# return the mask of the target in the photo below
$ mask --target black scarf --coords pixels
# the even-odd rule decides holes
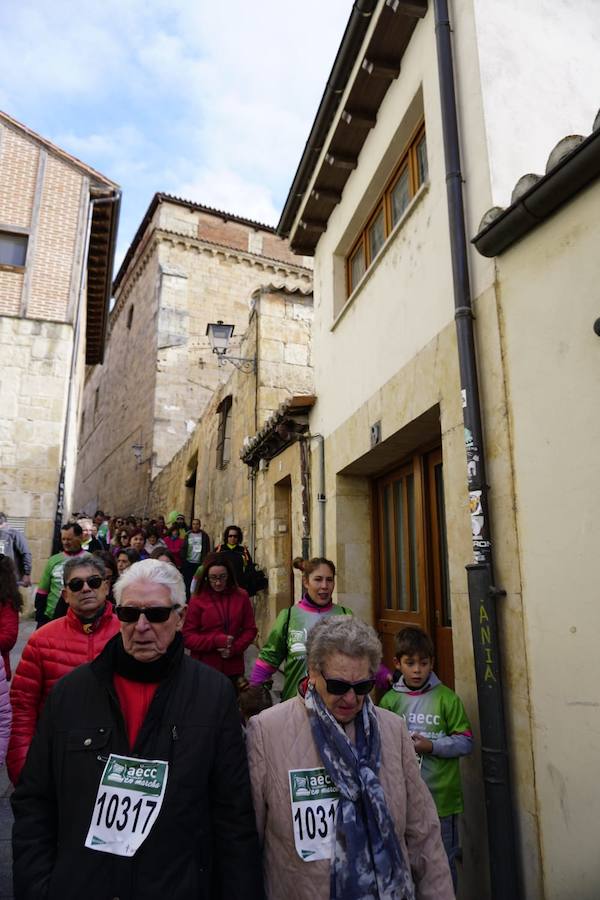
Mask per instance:
[[[165,653],[159,659],[149,662],[141,662],[125,651],[120,633],[111,642],[111,657],[112,668],[114,672],[129,680],[144,683],[155,683],[165,681],[179,666],[184,654],[183,639],[181,633],[176,633],[175,637]]]

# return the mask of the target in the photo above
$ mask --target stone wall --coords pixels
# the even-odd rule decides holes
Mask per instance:
[[[51,552],[61,461],[65,460],[65,507],[70,508],[70,492],[74,477],[75,439],[78,399],[83,378],[85,345],[86,307],[80,300],[90,182],[95,181],[97,174],[7,116],[0,113],[0,228],[27,237],[25,266],[0,265],[0,476],[0,508],[9,516],[26,518],[25,530],[33,555],[33,579],[39,578],[43,565]],[[73,353],[74,331],[78,342]]]
[[[26,533],[34,559],[33,578],[38,579],[50,549],[55,517],[66,400],[73,335],[71,325],[42,322],[0,316],[0,356],[2,363],[0,382],[0,507],[8,515],[27,518]]]
[[[152,451],[157,344],[156,326],[158,313],[158,271],[157,248],[147,256],[147,264],[140,270],[127,307],[115,326],[113,320],[103,365],[88,368],[82,399],[77,472],[74,491],[73,508],[92,513],[99,506],[114,513],[131,512],[143,514],[146,502]],[[132,448],[134,444],[140,446],[139,465]]]
[[[108,511],[144,513],[148,506],[150,483],[185,445],[208,404],[230,375],[229,370],[219,367],[206,335],[207,324],[220,319],[236,326],[229,353],[240,355],[240,343],[248,325],[252,292],[270,285],[311,290],[311,270],[247,251],[251,236],[261,235],[260,227],[245,226],[246,250],[196,237],[205,233],[211,220],[220,240],[241,243],[240,224],[168,202],[160,203],[117,290],[105,362],[88,374],[83,399],[85,425],[80,435],[79,462],[74,507],[90,512],[98,505]],[[266,230],[262,249],[279,241],[272,249],[282,256],[289,255],[286,245]],[[292,356],[306,360],[306,351],[296,349],[290,339],[287,362],[294,366]],[[142,464],[137,465],[130,445],[140,443]],[[268,361],[264,379],[265,389],[270,389],[273,380]],[[266,408],[274,409],[275,395],[265,395]],[[300,318],[289,327],[298,330]]]
[[[229,377],[214,395],[191,437],[171,461],[152,482],[149,511],[153,515],[176,509],[191,517],[192,508],[213,540],[220,540],[224,527],[235,522],[243,529],[246,543],[254,549],[257,561],[268,570],[270,578],[269,595],[260,599],[257,615],[264,634],[277,610],[290,602],[291,558],[301,552],[301,524],[298,447],[294,445],[255,475],[255,520],[253,528],[252,478],[250,470],[239,457],[244,438],[255,434],[281,403],[295,395],[311,395],[313,391],[311,347],[312,296],[267,288],[256,293],[253,299],[253,309],[246,335],[240,346],[240,355],[251,357],[258,351],[257,374],[246,374],[230,367],[226,369]],[[224,468],[217,468],[217,446],[220,405],[226,396],[232,399],[230,460]],[[186,483],[196,468],[197,474],[195,496]],[[287,502],[291,503],[293,530],[288,527]]]

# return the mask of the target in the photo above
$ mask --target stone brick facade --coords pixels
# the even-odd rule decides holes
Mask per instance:
[[[239,355],[240,341],[248,326],[251,294],[259,288],[273,284],[293,289],[311,290],[312,271],[292,260],[287,243],[274,236],[273,229],[157,194],[116,279],[115,304],[111,315],[105,363],[89,371],[85,386],[74,508],[92,512],[97,505],[110,512],[143,513],[151,509],[151,484],[189,438],[204,411],[231,372],[220,367],[206,336],[207,323],[222,320],[235,325],[230,354]],[[265,388],[270,388],[275,376],[270,371],[271,362],[265,357]],[[281,335],[281,316],[270,330]],[[303,354],[290,339],[289,353]],[[139,446],[139,465],[131,447]]]
[[[225,527],[233,522],[240,526],[256,559],[269,572],[270,586],[268,595],[260,598],[257,609],[257,622],[264,633],[278,610],[289,603],[292,590],[291,558],[300,553],[301,522],[298,445],[294,445],[272,463],[269,471],[262,470],[254,475],[239,457],[246,438],[256,433],[281,405],[295,396],[313,397],[311,344],[313,307],[312,295],[268,288],[255,292],[249,325],[239,355],[257,358],[257,374],[245,374],[229,366],[223,371],[229,376],[217,390],[192,435],[171,461],[151,483],[148,511],[152,516],[175,508],[190,518],[198,515],[212,539],[219,540]],[[231,398],[231,420],[229,462],[219,469],[217,452],[220,416],[225,398]],[[195,488],[189,486],[196,471]]]
[[[26,518],[25,532],[33,554],[33,579],[37,579],[51,550],[61,463],[65,462],[65,500],[70,507],[70,486],[73,482],[77,407],[80,388],[83,381],[86,337],[86,295],[81,292],[83,259],[91,188],[116,189],[116,185],[6,115],[0,113],[0,233],[18,234],[27,238],[25,265],[19,267],[0,262],[0,474],[0,507],[7,515]]]

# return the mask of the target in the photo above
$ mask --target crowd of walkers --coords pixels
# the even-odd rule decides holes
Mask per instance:
[[[335,601],[335,563],[325,558],[293,561],[302,571],[302,598],[279,613],[246,680],[244,651],[258,639],[251,595],[265,586],[236,525],[228,526],[215,548],[197,518],[189,524],[176,510],[165,519],[96,516],[66,523],[61,533],[63,551],[48,560],[35,597],[37,628],[26,644],[9,689],[8,653],[16,639],[20,604],[15,565],[10,556],[0,553],[0,751],[15,785],[13,847],[15,898],[30,898],[183,898],[325,900],[451,900],[456,886],[457,822],[462,800],[458,759],[473,747],[470,726],[459,698],[435,677],[432,641],[416,626],[397,634],[393,673],[382,664],[381,642],[372,628]],[[271,690],[275,673],[283,668],[282,702]]]

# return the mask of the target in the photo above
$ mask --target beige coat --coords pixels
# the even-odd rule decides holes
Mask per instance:
[[[247,739],[251,780],[259,835],[263,844],[265,881],[268,900],[329,900],[330,861],[326,859],[306,862],[301,859],[295,850],[288,774],[291,769],[309,769],[323,765],[313,739],[307,713],[299,696],[252,717],[248,724]],[[405,858],[409,861],[416,887],[416,900],[453,900],[454,894],[447,860],[441,840],[438,816],[431,796],[420,775],[414,749],[403,720],[391,712],[377,708],[376,713],[380,728],[382,751],[381,782]]]

